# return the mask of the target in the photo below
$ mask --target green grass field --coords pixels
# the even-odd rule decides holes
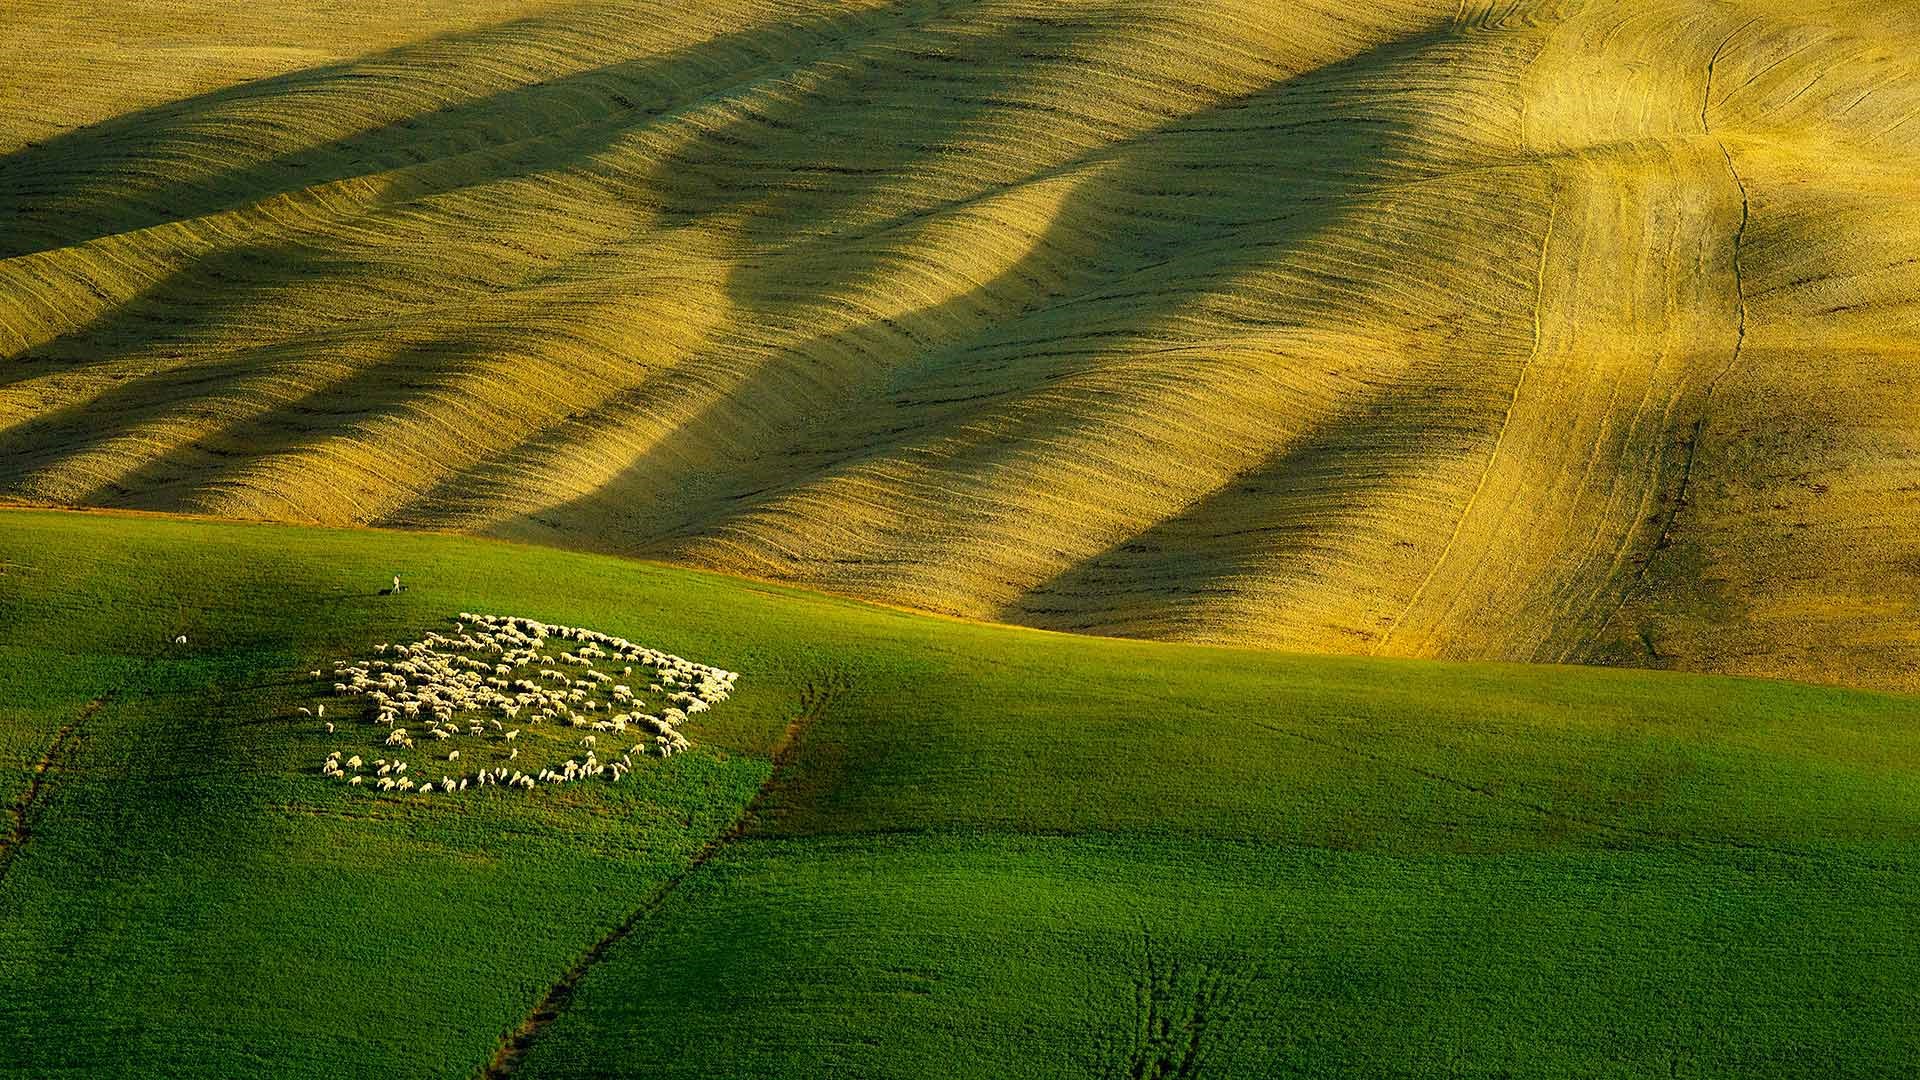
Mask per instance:
[[[0,872],[0,1073],[38,1076],[478,1076],[560,982],[572,988],[496,1071],[519,1076],[858,1077],[1907,1076],[1920,1044],[1920,700],[1870,692],[1673,673],[1306,656],[1069,636],[928,617],[693,571],[467,538],[33,511],[0,513],[0,799],[8,812]],[[418,798],[368,796],[316,775],[329,736],[291,709],[312,699],[307,669],[439,627],[457,610],[498,611],[593,627],[744,673],[734,699],[686,725],[696,749],[637,771],[632,783]],[[397,572],[408,592],[374,595]]]

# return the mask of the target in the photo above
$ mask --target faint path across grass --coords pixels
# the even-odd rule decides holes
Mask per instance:
[[[705,866],[723,845],[738,837],[764,806],[767,795],[783,777],[782,765],[801,736],[829,709],[845,690],[845,680],[835,676],[808,683],[803,690],[800,709],[785,730],[773,753],[774,769],[729,831],[703,846],[685,867],[647,895],[647,899],[613,930],[593,944],[547,993],[514,1031],[505,1038],[492,1060],[478,1075],[484,1080],[501,1080],[514,1074],[518,1065],[537,1038],[566,1009],[583,977],[615,946],[630,936],[660,909],[685,880]]]
[[[83,725],[120,693],[118,687],[88,701],[74,718],[57,731],[47,750],[35,764],[27,786],[10,811],[11,819],[4,835],[0,835],[0,880],[4,880],[16,853],[32,836],[32,815],[48,781],[72,756],[73,745]]]

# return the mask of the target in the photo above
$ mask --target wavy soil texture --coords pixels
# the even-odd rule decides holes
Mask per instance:
[[[15,501],[463,531],[679,561],[963,616],[1106,634],[1378,655],[1619,663],[1920,689],[1920,10],[1907,0],[1464,0],[816,2],[292,4],[154,0],[101,23],[83,4],[21,0],[0,37],[0,496]]]

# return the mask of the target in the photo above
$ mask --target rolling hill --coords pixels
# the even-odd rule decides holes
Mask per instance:
[[[1920,14],[1908,0],[1297,0],[523,2],[143,3],[105,17],[92,5],[18,0],[0,43],[0,496],[27,502],[460,531],[674,561],[976,618],[1101,634],[1371,655],[1625,664],[1920,690]]]
[[[1680,673],[1305,655],[1034,632],[920,615],[678,568],[466,537],[14,510],[0,521],[0,1075],[154,1077],[1067,1077],[1473,1076],[1878,1077],[1902,1074],[1920,1054],[1920,733],[1914,696]],[[337,733],[297,709],[331,701],[308,671],[449,626],[466,609],[589,626],[741,672],[735,699],[689,720],[691,751],[641,761],[629,783],[401,795],[345,786],[314,767],[326,752],[380,726],[341,708]],[[376,595],[396,572],[408,590]]]

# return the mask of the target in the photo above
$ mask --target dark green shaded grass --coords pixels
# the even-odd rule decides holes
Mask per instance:
[[[3,513],[0,532],[0,791],[13,800],[51,746],[55,758],[0,887],[0,1070],[14,1075],[470,1075],[571,964],[738,822],[794,718],[809,716],[752,818],[588,973],[567,1011],[532,1044],[526,1075],[961,1076],[1885,1075],[1920,1056],[1915,853],[1920,837],[1920,712],[1911,698],[1778,683],[1628,671],[1322,658],[1081,638],[927,618],[715,575],[462,538],[48,513]],[[337,741],[290,711],[312,697],[308,669],[434,628],[463,608],[590,626],[744,673],[735,698],[687,725],[697,751],[648,765],[627,785],[386,799],[319,779],[313,767]],[[373,595],[397,572],[410,586],[397,598]]]
[[[1137,836],[922,835],[749,842],[732,846],[675,895],[654,934],[631,942],[584,983],[569,1011],[528,1058],[525,1076],[970,1077],[1899,1076],[1910,1070],[1920,1039],[1912,995],[1920,925],[1908,916],[1920,898],[1910,861],[1872,865],[1885,854],[1829,848],[1795,858],[1735,851],[1535,851],[1498,855],[1414,856]]]
[[[1920,840],[1920,710],[1912,699],[1776,682],[1564,667],[1432,663],[1291,656],[1008,633],[989,627],[950,625],[928,646],[889,666],[869,665],[845,698],[815,727],[771,799],[764,832],[990,828],[1026,831],[1151,830],[1359,849],[1474,851],[1574,844],[1605,847],[1726,842],[1791,845],[1813,837]]]

